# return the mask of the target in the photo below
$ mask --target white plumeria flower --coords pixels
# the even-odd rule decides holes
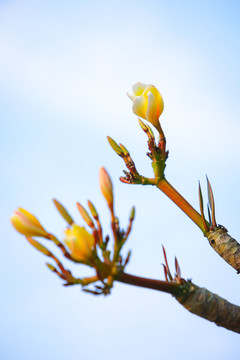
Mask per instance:
[[[153,125],[159,130],[160,125],[159,122],[159,118],[162,113],[164,108],[164,104],[163,99],[160,93],[155,86],[149,84],[147,85],[139,82],[134,84],[132,88],[133,92],[133,95],[129,94],[128,95],[133,102],[133,106],[132,108],[134,113],[138,116],[148,121]]]

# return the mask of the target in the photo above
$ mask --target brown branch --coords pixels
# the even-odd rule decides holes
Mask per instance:
[[[177,283],[171,283],[164,281],[140,277],[132,275],[123,272],[121,273],[120,273],[116,279],[116,281],[117,281],[127,284],[146,288],[156,290],[173,294],[178,290],[179,286]]]
[[[116,280],[120,282],[128,284],[160,291],[172,294],[180,304],[186,308],[190,312],[216,324],[217,325],[240,334],[240,306],[232,304],[226,300],[204,288],[201,288],[189,281],[182,279],[180,283],[174,282],[163,281],[139,277],[124,273],[120,273]]]

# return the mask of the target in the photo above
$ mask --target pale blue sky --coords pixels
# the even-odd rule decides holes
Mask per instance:
[[[34,1],[0,1],[0,94],[2,189],[0,214],[3,231],[0,263],[2,277],[0,355],[3,360],[78,359],[134,359],[190,359],[194,356],[195,360],[215,358],[219,360],[236,357],[238,336],[190,314],[169,296],[156,292],[117,284],[108,298],[90,296],[81,292],[79,288],[63,288],[58,278],[49,272],[44,264],[47,260],[26,243],[10,226],[9,217],[17,206],[21,206],[34,213],[48,230],[62,236],[65,224],[59,217],[52,204],[52,197],[58,198],[81,223],[75,204],[90,199],[95,203],[101,215],[105,233],[109,232],[109,217],[97,183],[99,167],[105,165],[114,182],[118,216],[122,224],[126,224],[131,206],[136,205],[137,211],[133,232],[126,247],[133,252],[128,272],[163,279],[161,243],[165,245],[172,265],[174,256],[178,257],[184,276],[239,305],[239,276],[213,252],[195,225],[163,195],[154,188],[131,187],[120,183],[118,179],[124,167],[120,158],[114,155],[106,141],[107,134],[124,144],[130,151],[141,173],[151,176],[151,165],[146,156],[146,140],[138,125],[126,93],[136,81],[155,84],[164,96],[165,106],[162,121],[170,154],[166,171],[167,178],[194,206],[198,207],[197,187],[200,178],[206,197],[205,174],[208,174],[214,190],[218,223],[225,225],[234,237],[240,240],[239,221],[240,145],[239,141],[240,45],[239,36],[240,6],[238,1]],[[87,274],[87,269],[73,267],[77,275]]]

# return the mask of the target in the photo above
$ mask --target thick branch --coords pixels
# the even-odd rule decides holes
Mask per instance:
[[[124,273],[120,273],[116,280],[120,282],[128,284],[160,291],[169,293],[173,295],[179,303],[183,305],[188,311],[208,320],[215,323],[217,325],[240,334],[240,306],[235,305],[230,303],[226,300],[204,288],[201,288],[197,286],[190,281],[186,281],[182,279],[182,283],[163,281],[139,277]]]
[[[218,229],[211,231],[208,233],[206,235],[212,248],[230,265],[235,269],[237,270],[237,273],[240,273],[240,244],[233,238],[228,234],[226,229],[219,227]]]

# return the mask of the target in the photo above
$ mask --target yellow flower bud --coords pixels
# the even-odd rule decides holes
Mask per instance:
[[[113,207],[113,186],[110,178],[105,168],[101,167],[100,170],[100,178],[99,176],[100,182],[100,188],[103,195],[108,204],[109,208],[112,209]]]
[[[84,227],[81,227],[75,224],[73,224],[71,228],[68,228],[65,232],[65,239],[64,241],[70,250],[72,257],[76,260],[82,261],[90,259],[92,256],[92,252],[94,244],[94,236],[89,233],[88,232]]]
[[[159,129],[159,118],[162,113],[164,108],[164,104],[163,99],[160,93],[155,86],[151,85],[147,85],[139,82],[133,85],[133,95],[127,94],[133,102],[133,106],[132,108],[134,113],[138,116],[148,121],[158,129]]]
[[[26,236],[34,236],[47,237],[47,233],[40,223],[36,217],[24,209],[20,208],[18,208],[10,219],[15,229],[20,233]]]

